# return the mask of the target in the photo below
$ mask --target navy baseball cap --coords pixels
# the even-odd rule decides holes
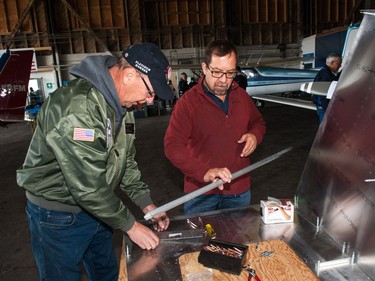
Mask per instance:
[[[138,43],[130,46],[122,52],[123,57],[125,58],[128,63],[142,73],[147,75],[156,94],[161,98],[165,100],[172,100],[175,96],[172,90],[168,84],[170,72],[171,68],[168,61],[166,57],[156,45],[152,43]]]

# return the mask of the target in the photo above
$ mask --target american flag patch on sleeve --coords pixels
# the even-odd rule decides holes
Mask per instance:
[[[92,129],[78,128],[74,128],[73,139],[73,140],[78,141],[84,141],[93,142],[94,140],[94,130]]]

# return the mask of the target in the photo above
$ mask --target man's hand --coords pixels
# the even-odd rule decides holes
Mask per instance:
[[[236,142],[240,144],[245,143],[245,145],[242,151],[240,156],[242,157],[246,157],[250,155],[256,148],[257,146],[257,140],[254,134],[247,133],[243,135],[242,136],[242,137]]]
[[[135,222],[131,229],[128,230],[127,233],[130,239],[139,246],[143,249],[147,249],[148,250],[154,249],[158,246],[159,242],[159,239],[157,235],[151,230],[145,226],[137,222]]]
[[[228,168],[212,168],[207,171],[203,178],[204,182],[215,182],[220,179],[224,182],[226,183],[230,183],[231,181],[232,175]],[[218,188],[223,191],[224,187],[225,186],[221,185]]]
[[[159,232],[162,231],[166,230],[168,227],[170,222],[169,218],[165,212],[163,212],[153,217],[151,221],[152,221],[154,229]],[[149,205],[143,209],[144,214],[146,214],[153,210],[157,208],[154,204],[151,204]]]

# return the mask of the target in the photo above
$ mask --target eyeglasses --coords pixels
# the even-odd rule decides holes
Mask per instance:
[[[218,70],[214,70],[210,69],[211,68],[207,65],[208,70],[211,72],[212,76],[212,77],[216,78],[220,78],[224,75],[225,75],[227,79],[233,79],[237,74],[237,72],[236,71],[232,71],[224,72]]]
[[[139,73],[142,80],[148,92],[148,98],[154,98],[155,96],[155,92],[151,91],[148,85],[144,79],[141,73],[137,72]]]

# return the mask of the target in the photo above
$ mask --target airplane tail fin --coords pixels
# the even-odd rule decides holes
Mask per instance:
[[[10,56],[10,51],[8,48],[5,53],[0,57],[0,75],[7,62]]]
[[[30,77],[31,67],[33,54],[34,50],[16,50],[12,51],[8,50],[0,57],[0,122],[7,122],[22,121],[24,120],[26,100],[27,99],[28,85]]]

